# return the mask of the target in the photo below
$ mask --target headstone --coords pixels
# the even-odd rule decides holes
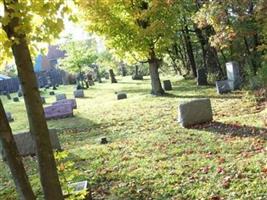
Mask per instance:
[[[80,90],[84,88],[79,84],[76,86],[76,90]]]
[[[192,125],[199,124],[212,121],[213,118],[211,104],[210,99],[196,99],[198,100],[194,100],[187,102],[181,103],[179,106],[179,121],[183,127],[188,127]]]
[[[44,104],[46,103],[45,97],[41,97],[41,101],[43,105]]]
[[[66,95],[64,94],[57,94],[56,97],[56,101],[57,101],[61,100],[66,99]]]
[[[18,149],[19,154],[22,156],[36,155],[36,147],[35,142],[31,133],[29,132],[22,132],[24,133],[20,133],[14,134],[14,139]],[[57,150],[61,150],[61,148],[58,137],[56,131],[57,130],[51,129],[49,132],[50,139],[52,146],[53,149]],[[0,146],[2,156],[3,156],[4,159],[5,157],[2,147]]]
[[[46,85],[45,88],[46,89],[50,89],[50,85]]]
[[[207,74],[205,69],[198,69],[197,72],[197,85],[199,86],[204,85],[208,85],[207,78]]]
[[[117,93],[117,100],[126,99],[127,99],[127,94],[125,93]]]
[[[55,90],[57,90],[57,87],[54,85],[52,89]]]
[[[15,102],[19,102],[19,97],[14,97],[13,100]]]
[[[8,93],[7,92],[6,96],[8,100],[11,100],[11,95]]]
[[[80,98],[84,97],[84,91],[82,90],[78,90],[74,91],[74,97],[76,98]]]
[[[22,97],[23,95],[22,91],[18,91],[18,97]]]
[[[100,144],[107,144],[108,142],[107,138],[106,137],[103,137],[102,139],[101,137]]]
[[[72,104],[68,103],[64,104],[58,104],[50,106],[44,108],[45,116],[47,120],[52,119],[58,119],[62,118],[71,117],[73,116],[73,109]]]
[[[54,91],[50,91],[49,94],[49,95],[53,96],[51,95],[55,95],[55,92]]]
[[[72,183],[68,185],[70,189],[71,193],[70,194],[68,193],[69,194],[64,194],[64,198],[68,199],[67,198],[71,195],[75,197],[73,198],[77,197],[75,196],[79,197],[79,193],[84,192],[86,191],[86,195],[81,199],[86,200],[91,200],[93,199],[92,196],[88,181],[79,181],[81,182]]]
[[[132,74],[132,79],[135,80],[143,80],[143,76],[139,71],[139,67],[137,64],[135,67],[135,71],[133,75]]]
[[[14,120],[11,113],[10,112],[6,112],[6,116],[9,123],[10,122],[14,121]]]
[[[53,103],[52,104],[52,105],[67,104],[71,104],[72,108],[73,109],[77,109],[77,103],[75,99],[64,99],[57,101]]]
[[[216,81],[216,86],[217,92],[218,94],[222,94],[227,93],[232,91],[233,86],[233,82],[228,80],[224,80],[222,81]]]
[[[163,86],[164,90],[168,91],[171,90],[172,90],[172,85],[170,80],[164,80],[163,82]]]
[[[232,90],[235,90],[240,88],[241,83],[241,79],[239,70],[239,66],[237,62],[230,62],[226,63],[227,76],[228,80],[233,81],[233,85],[231,86],[233,86]]]

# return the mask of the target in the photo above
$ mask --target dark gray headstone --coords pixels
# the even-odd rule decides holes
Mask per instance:
[[[55,95],[55,92],[54,91],[50,91],[49,94],[49,95],[53,96],[51,95]]]
[[[207,74],[205,69],[198,69],[197,72],[197,85],[201,86],[202,85],[208,85],[207,78]]]
[[[136,74],[132,75],[132,80],[143,80],[143,75],[141,74]]]
[[[81,89],[79,90],[74,91],[74,97],[76,98],[80,98],[84,97],[84,91]]]
[[[105,137],[104,137],[100,139],[100,144],[107,144],[108,142],[107,138]]]
[[[226,63],[227,76],[228,80],[233,81],[233,88],[231,89],[235,90],[240,88],[241,83],[241,79],[239,70],[239,66],[237,62],[230,62]]]
[[[198,100],[194,100],[187,102],[181,103],[178,110],[179,112],[179,121],[183,127],[188,127],[192,125],[199,124],[212,121],[213,118],[211,104],[210,99],[196,99]]]
[[[6,112],[6,116],[8,120],[8,122],[10,122],[14,121],[14,120],[11,113],[10,112]]]
[[[23,95],[22,91],[18,91],[18,97],[22,97]]]
[[[233,81],[225,80],[221,81],[216,81],[216,86],[217,92],[218,94],[222,94],[230,92],[233,90]]]
[[[19,102],[19,97],[14,97],[13,100],[15,102]]]
[[[57,87],[54,85],[52,89],[53,90],[57,90]]]
[[[22,156],[36,155],[36,146],[31,133],[29,132],[22,132],[24,133],[20,133],[14,134],[14,139],[16,143],[18,150],[19,154]],[[50,132],[49,133],[50,139],[52,146],[53,149],[57,150],[61,150],[61,148],[59,140],[57,135],[56,130],[52,129],[48,131]],[[5,157],[4,154],[2,147],[0,145],[1,153],[3,155],[3,159]]]
[[[117,96],[117,100],[126,99],[127,99],[127,94],[125,93],[118,93]]]
[[[67,99],[65,94],[56,94],[56,101]]]
[[[71,103],[65,104],[58,104],[50,106],[44,108],[45,116],[47,120],[52,119],[57,119],[69,117],[73,117],[73,107]]]
[[[45,97],[41,97],[41,101],[43,105],[44,104],[46,103]]]
[[[77,103],[75,99],[63,99],[58,101],[57,101],[53,103],[52,104],[52,105],[67,104],[71,104],[72,108],[72,109],[76,109],[77,107]]]
[[[168,91],[171,90],[172,90],[172,85],[170,80],[164,80],[163,82],[163,86],[164,90]]]
[[[8,93],[7,92],[6,96],[8,100],[11,100],[12,99],[10,94]]]

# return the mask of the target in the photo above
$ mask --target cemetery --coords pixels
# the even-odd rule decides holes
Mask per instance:
[[[0,199],[14,200],[18,199],[29,200],[43,199],[48,200],[233,200],[267,199],[267,58],[266,54],[267,38],[267,12],[266,1],[245,1],[241,4],[231,0],[222,1],[114,1],[110,0],[88,1],[13,1],[3,0],[0,4],[1,43],[0,84]]]

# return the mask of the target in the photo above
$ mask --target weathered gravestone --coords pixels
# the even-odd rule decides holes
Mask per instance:
[[[73,117],[73,107],[71,103],[66,103],[64,104],[58,104],[50,106],[44,108],[45,116],[45,117],[47,120],[52,119],[57,119],[69,117]]]
[[[74,199],[76,196],[79,197],[80,193],[86,192],[86,195],[81,199],[86,200],[92,200],[92,196],[88,181],[79,181],[81,182],[72,183],[68,185],[70,189],[71,193],[65,194],[64,193],[64,198],[68,198],[70,195],[74,196]]]
[[[72,108],[72,109],[76,109],[77,107],[77,103],[75,99],[62,99],[64,100],[60,100],[53,103],[51,104],[54,105],[67,104],[71,104]]]
[[[198,69],[197,72],[197,85],[199,86],[204,85],[208,85],[207,78],[207,74],[205,69]]]
[[[23,95],[22,91],[18,91],[18,97],[22,97]]]
[[[43,105],[44,104],[46,103],[45,97],[41,97],[41,101]]]
[[[58,101],[62,100],[67,99],[65,94],[56,94],[56,101]]]
[[[107,144],[108,142],[107,138],[106,137],[102,137],[100,140],[100,144]]]
[[[74,97],[76,98],[80,98],[84,97],[84,91],[82,90],[75,90],[74,93]]]
[[[9,123],[10,122],[14,121],[14,120],[11,113],[10,112],[6,112],[6,116]]]
[[[121,93],[123,92],[117,94],[117,100],[126,99],[127,99],[127,94],[125,93]]]
[[[50,91],[49,94],[49,95],[53,96],[51,95],[55,95],[55,92],[54,91]]]
[[[18,149],[19,154],[22,156],[36,155],[36,147],[35,142],[31,133],[29,132],[24,132],[22,133],[14,134],[14,139]],[[50,129],[49,132],[50,139],[52,146],[53,149],[57,150],[61,150],[61,148],[59,140],[55,129]],[[0,143],[0,149],[2,157],[5,159],[5,155],[1,145]]]
[[[230,89],[234,90],[239,89],[241,84],[241,79],[239,70],[239,66],[237,62],[229,62],[227,63],[226,64],[227,76],[228,80],[233,82],[233,84],[229,86],[233,87]]]
[[[222,81],[216,81],[216,86],[217,92],[218,94],[222,94],[227,93],[232,91],[233,86],[233,82],[229,80],[224,80]]]
[[[10,94],[8,93],[7,92],[6,96],[8,100],[11,100],[12,99]]]
[[[19,97],[14,97],[13,100],[15,102],[19,102]]]
[[[210,99],[196,99],[198,100],[194,100],[187,102],[181,103],[179,106],[179,121],[183,127],[189,127],[192,125],[199,124],[212,121],[213,118],[211,104]]]
[[[163,82],[163,86],[164,90],[168,91],[171,90],[172,90],[172,85],[170,80],[164,80]]]

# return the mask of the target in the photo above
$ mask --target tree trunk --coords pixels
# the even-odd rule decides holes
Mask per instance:
[[[187,52],[188,56],[191,69],[194,77],[197,77],[196,65],[194,55],[193,49],[190,36],[189,33],[188,27],[186,26],[185,25],[185,30],[183,31],[184,35],[184,37],[186,45]]]
[[[30,127],[30,131],[33,135],[36,144],[39,169],[40,177],[45,199],[50,200],[54,199],[57,200],[64,200],[60,184],[58,177],[57,170],[52,148],[47,125],[41,100],[37,82],[35,74],[33,70],[33,65],[28,45],[26,39],[26,35],[16,32],[15,28],[20,26],[20,19],[17,17],[12,17],[6,26],[3,27],[10,41],[14,38],[18,40],[18,44],[13,42],[11,46],[12,50],[15,60],[18,72],[18,76],[20,80],[22,87],[29,123]],[[10,1],[4,1],[5,5],[5,14],[12,16],[14,12],[13,7],[17,2],[17,0],[12,0]]]
[[[149,64],[149,68],[151,80],[151,85],[152,87],[151,94],[158,96],[162,96],[165,93],[162,87],[159,75],[159,71],[158,70],[160,65],[160,61],[159,60],[156,56],[154,50],[151,50],[150,55],[150,59],[148,60]]]
[[[17,192],[19,196],[19,199],[24,200],[32,200],[36,199],[33,192],[29,181],[23,164],[21,156],[19,155],[17,147],[13,137],[12,132],[7,119],[6,116],[1,100],[0,101],[0,139],[2,144],[3,152],[5,159],[7,162],[11,172],[13,179],[15,183]]]

